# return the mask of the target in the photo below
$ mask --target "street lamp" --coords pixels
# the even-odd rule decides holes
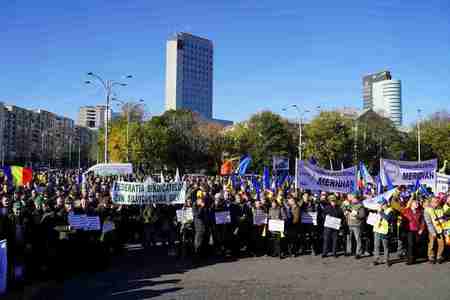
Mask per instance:
[[[127,86],[127,84],[125,83],[120,82],[112,80],[104,80],[103,78],[96,74],[92,72],[88,72],[87,75],[90,76],[102,84],[103,88],[105,89],[106,97],[106,105],[105,128],[105,144],[104,149],[105,163],[109,163],[108,154],[108,133],[109,129],[108,125],[109,114],[109,110],[112,92],[114,86]],[[124,78],[128,79],[132,78],[132,75],[128,75]],[[84,83],[89,84],[93,83],[92,81],[88,80]]]
[[[129,132],[130,114],[130,109],[139,105],[143,104],[144,100],[140,98],[138,102],[127,102],[114,98],[110,99],[119,103],[123,106],[126,106],[126,116],[127,120],[126,135],[126,144],[127,158],[127,162],[129,162]]]
[[[309,110],[302,110],[295,104],[289,106],[293,108],[297,111],[298,116],[299,136],[299,142],[298,146],[299,156],[299,161],[303,160],[302,159],[302,123],[303,115],[309,112]],[[300,174],[300,170],[298,170],[298,167],[297,162],[295,167],[296,173],[296,184],[297,188],[299,188],[298,184],[299,178],[297,178],[297,172],[299,176]],[[282,110],[287,112],[287,108],[283,108]]]

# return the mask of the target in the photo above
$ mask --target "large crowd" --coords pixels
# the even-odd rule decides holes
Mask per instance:
[[[357,192],[350,194],[303,191],[296,189],[293,184],[284,184],[276,189],[267,189],[257,192],[249,178],[238,178],[238,183],[228,177],[184,176],[187,187],[185,204],[152,204],[140,206],[115,205],[112,201],[110,190],[117,176],[101,177],[90,174],[81,184],[79,170],[34,172],[32,181],[24,186],[12,186],[5,176],[0,175],[0,240],[6,239],[8,244],[8,277],[11,284],[28,280],[47,278],[64,278],[64,274],[106,267],[112,255],[121,253],[127,243],[141,243],[147,252],[163,249],[174,259],[191,259],[199,261],[210,256],[233,257],[269,255],[282,259],[289,256],[316,255],[323,257],[353,256],[357,259],[372,257],[373,265],[384,264],[389,267],[394,260],[394,253],[409,265],[414,264],[418,258],[426,258],[432,264],[443,263],[448,255],[450,236],[450,194],[424,195],[414,191],[408,192],[408,187],[399,186],[389,199],[381,198],[375,211],[367,208],[361,203],[368,196]],[[70,226],[70,218],[74,215],[98,216],[102,226],[96,230],[79,230]],[[326,217],[338,218],[341,223],[339,229],[325,226]],[[272,230],[268,225],[272,220],[282,220],[285,226],[280,230]],[[144,181],[145,176],[130,175],[124,178],[128,181]],[[225,213],[228,219],[217,222],[217,213]],[[192,212],[190,217],[180,219],[180,212]],[[105,223],[113,226],[107,232]],[[376,222],[367,222],[375,216]],[[175,180],[167,177],[166,181]]]

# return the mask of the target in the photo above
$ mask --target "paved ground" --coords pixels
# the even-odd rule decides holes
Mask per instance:
[[[141,250],[129,251],[127,256],[114,263],[114,267],[107,271],[95,274],[86,274],[52,287],[45,288],[32,299],[74,299],[78,300],[99,299],[131,300],[138,299],[311,299],[450,299],[450,263],[435,266],[424,263],[413,266],[407,266],[403,263],[397,263],[388,269],[385,265],[371,266],[372,258],[367,258],[357,261],[353,258],[343,257],[322,259],[318,257],[306,256],[281,260],[274,258],[264,257],[225,261],[211,260],[201,265],[194,265],[190,262],[175,261],[166,257],[150,255]]]

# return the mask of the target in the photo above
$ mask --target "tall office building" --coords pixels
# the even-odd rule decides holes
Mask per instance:
[[[373,84],[372,99],[373,97],[372,109],[379,114],[387,118],[391,119],[396,126],[399,127],[402,125],[402,112],[401,89],[401,80],[384,80],[382,81],[374,82]]]
[[[212,120],[213,112],[213,44],[210,40],[187,33],[178,33],[167,41],[166,50],[166,97],[165,102],[166,110],[175,109],[187,109],[199,113],[201,117]]]
[[[106,113],[106,106],[102,105],[98,105],[96,106],[84,106],[80,107],[78,116],[77,125],[79,125],[93,129],[98,129],[103,127],[105,123]],[[111,120],[112,112],[110,108],[109,113],[109,120]]]
[[[392,79],[391,75],[389,71],[384,71],[376,73],[367,75],[363,77],[363,109],[372,109],[373,107],[373,83],[381,81],[388,80]]]

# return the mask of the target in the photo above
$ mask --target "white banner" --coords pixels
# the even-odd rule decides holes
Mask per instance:
[[[386,176],[388,176],[391,181],[393,185],[415,185],[418,178],[421,184],[425,184],[430,187],[435,187],[435,174],[437,167],[437,159],[428,160],[419,162],[415,161],[398,161],[394,160],[380,159],[380,176],[382,180],[383,185],[387,186],[387,180]]]
[[[113,184],[111,191],[112,202],[116,204],[133,205],[162,204],[182,204],[185,202],[186,184],[182,182],[162,183],[153,183],[131,182],[118,181]]]
[[[95,175],[100,176],[109,176],[124,175],[128,175],[133,173],[133,168],[131,163],[104,163],[100,164],[97,164],[89,168],[85,173],[92,172],[94,172]]]
[[[337,218],[327,215],[325,219],[324,227],[325,227],[333,229],[339,230],[341,226],[341,219],[339,218]]]
[[[350,193],[354,191],[356,187],[356,166],[342,170],[334,171],[324,169],[310,163],[310,162],[302,160],[298,162],[297,171],[298,187],[303,189],[316,190],[330,192],[337,192]]]
[[[450,189],[450,175],[443,174],[439,173],[436,173],[436,186],[434,192],[436,194],[441,192],[443,193],[447,193]]]
[[[268,227],[269,231],[274,232],[284,232],[284,220],[280,220],[270,219],[268,222]]]

